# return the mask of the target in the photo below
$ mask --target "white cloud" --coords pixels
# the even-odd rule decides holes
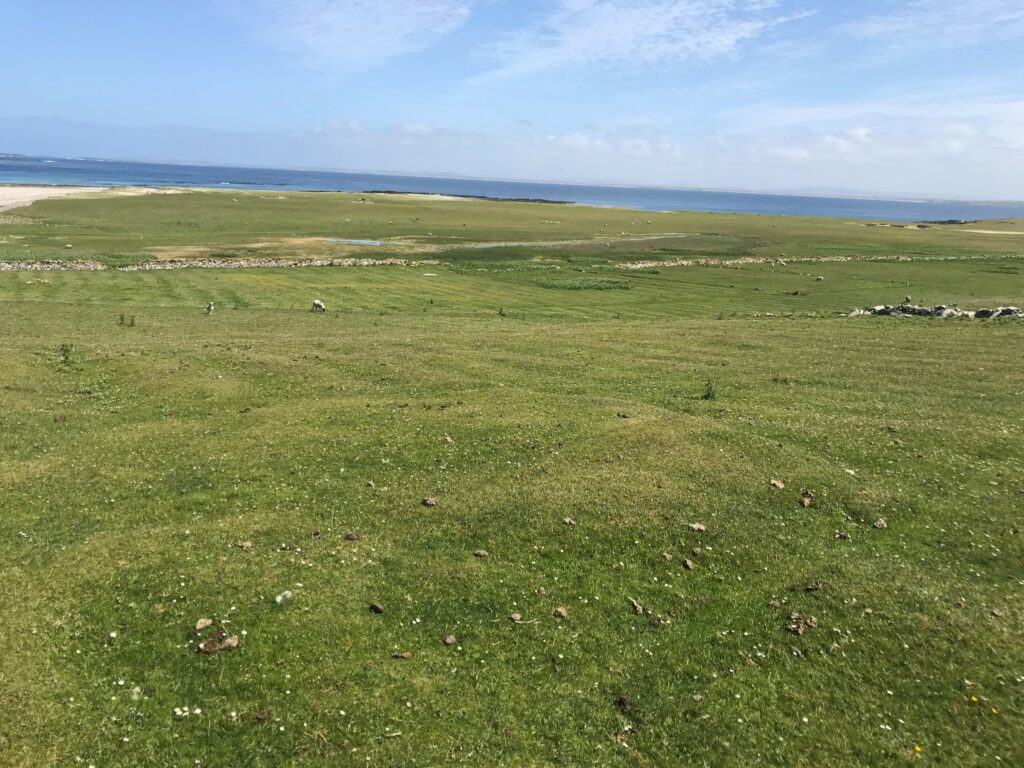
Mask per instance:
[[[1024,4],[1019,0],[913,0],[894,13],[870,16],[845,25],[845,30],[863,38],[876,38],[888,43],[894,49],[923,46],[948,48],[969,47],[990,40],[1006,40],[1024,37]]]
[[[489,49],[500,61],[498,75],[529,74],[557,68],[592,65],[610,65],[618,68],[697,59],[710,59],[736,52],[742,43],[796,17],[781,14],[778,0],[556,0],[555,7],[530,26],[507,36]]]
[[[398,56],[423,50],[463,26],[471,14],[473,0],[291,0],[255,0],[244,5],[234,4],[234,12],[251,26],[258,36],[287,51],[300,55],[312,66],[350,71],[368,68]]]

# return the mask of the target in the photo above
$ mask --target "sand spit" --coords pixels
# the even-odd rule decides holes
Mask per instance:
[[[91,193],[105,190],[107,188],[64,186],[0,186],[0,212],[30,205],[36,201],[51,198],[83,193]]]

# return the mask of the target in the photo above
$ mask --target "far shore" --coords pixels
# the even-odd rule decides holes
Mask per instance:
[[[106,187],[80,186],[9,185],[0,185],[0,212],[6,211],[28,205],[39,200],[90,191],[99,191],[107,189]]]

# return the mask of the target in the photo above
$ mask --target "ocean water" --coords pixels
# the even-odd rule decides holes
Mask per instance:
[[[0,154],[0,183],[19,184],[188,186],[305,191],[332,191],[355,192],[384,191],[478,196],[511,199],[540,199],[601,206],[613,206],[645,210],[682,210],[730,213],[836,217],[892,221],[927,221],[1024,218],[1024,202],[1016,203],[877,199],[803,196],[682,189],[542,183],[293,170],[148,163],[86,159],[24,157]]]

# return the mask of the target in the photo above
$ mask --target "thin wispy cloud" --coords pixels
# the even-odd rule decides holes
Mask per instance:
[[[844,30],[865,39],[875,39],[894,49],[905,49],[922,45],[931,47],[954,48],[972,47],[988,40],[1010,40],[1024,37],[1024,4],[1019,0],[911,0],[890,13],[868,16],[845,25]]]
[[[496,75],[527,75],[560,68],[596,65],[631,68],[646,65],[710,59],[735,53],[743,43],[803,14],[788,15],[781,12],[779,0],[558,0],[550,11],[525,28],[515,31],[489,47],[489,51],[500,63]]]
[[[309,64],[319,68],[338,69],[344,72],[369,68],[403,55],[426,49],[462,27],[470,17],[473,3],[468,0],[311,0],[258,0],[234,7],[235,13],[249,24],[258,36],[285,50],[301,57]]]

